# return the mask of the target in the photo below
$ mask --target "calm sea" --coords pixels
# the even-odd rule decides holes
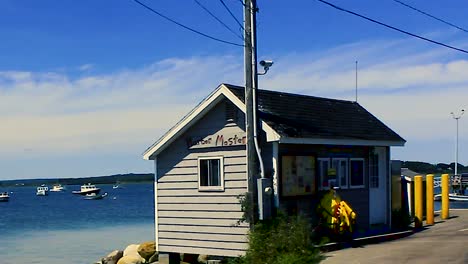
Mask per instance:
[[[113,189],[111,185],[100,185],[101,192],[107,192],[108,196],[101,200],[84,200],[82,196],[72,194],[71,190],[79,190],[79,186],[67,186],[67,191],[58,193],[50,192],[48,196],[36,196],[36,189],[32,187],[24,187],[10,188],[1,190],[11,192],[10,201],[0,203],[0,264],[32,263],[51,264],[61,263],[78,264],[93,263],[114,249],[124,249],[128,244],[139,243],[150,240],[154,240],[154,221],[153,184],[149,184],[126,184],[117,189]]]

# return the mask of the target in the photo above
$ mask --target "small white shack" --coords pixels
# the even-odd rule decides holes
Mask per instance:
[[[291,214],[300,213],[313,217],[320,192],[327,190],[331,183],[341,188],[340,195],[351,204],[357,213],[359,228],[366,228],[373,224],[391,225],[390,146],[403,146],[406,141],[355,102],[276,92],[264,90],[258,90],[259,115],[262,130],[260,143],[267,177],[273,180],[275,206]],[[248,224],[235,225],[243,215],[237,196],[247,193],[244,87],[222,84],[149,148],[144,153],[144,159],[153,160],[155,165],[155,228],[157,251],[162,252],[203,254],[225,256],[237,256],[246,253]]]

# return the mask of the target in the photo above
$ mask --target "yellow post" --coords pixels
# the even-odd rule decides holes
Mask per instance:
[[[442,187],[441,185],[442,197],[442,207],[441,218],[444,219],[448,219],[449,217],[449,175],[447,174],[443,174],[441,177],[441,181]]]
[[[422,180],[422,175],[418,175],[414,177],[414,186],[415,192],[414,196],[415,202],[415,228],[420,228],[422,227],[423,213],[423,196],[422,189],[423,191]]]
[[[426,177],[426,224],[429,225],[433,225],[434,223],[434,175],[430,174],[429,173]]]

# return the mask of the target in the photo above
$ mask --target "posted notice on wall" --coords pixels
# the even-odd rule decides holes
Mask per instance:
[[[291,196],[306,195],[315,194],[315,156],[282,156],[282,186],[282,196]]]

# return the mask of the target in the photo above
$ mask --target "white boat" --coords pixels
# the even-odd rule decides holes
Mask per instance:
[[[93,193],[98,194],[100,192],[100,188],[99,188],[94,185],[90,183],[87,184],[83,185],[82,185],[80,189],[80,191],[72,191],[73,194],[76,194],[85,195]]]
[[[112,188],[115,189],[119,188],[119,185],[118,184],[114,184]]]
[[[103,194],[90,193],[86,194],[84,199],[89,200],[97,200],[102,199],[107,196],[107,192]]]
[[[468,195],[463,195],[456,193],[449,193],[449,200],[452,201],[459,201],[468,202]],[[436,201],[440,201],[442,199],[442,195],[440,194],[438,194],[434,196],[434,200]]]
[[[44,196],[48,195],[49,188],[47,186],[43,185],[42,185],[38,187],[37,188],[36,195],[39,196]]]
[[[10,196],[9,196],[8,192],[1,192],[0,195],[0,202],[5,202],[9,201]]]
[[[49,191],[54,192],[61,192],[65,190],[65,188],[60,184],[54,184],[51,190]]]

